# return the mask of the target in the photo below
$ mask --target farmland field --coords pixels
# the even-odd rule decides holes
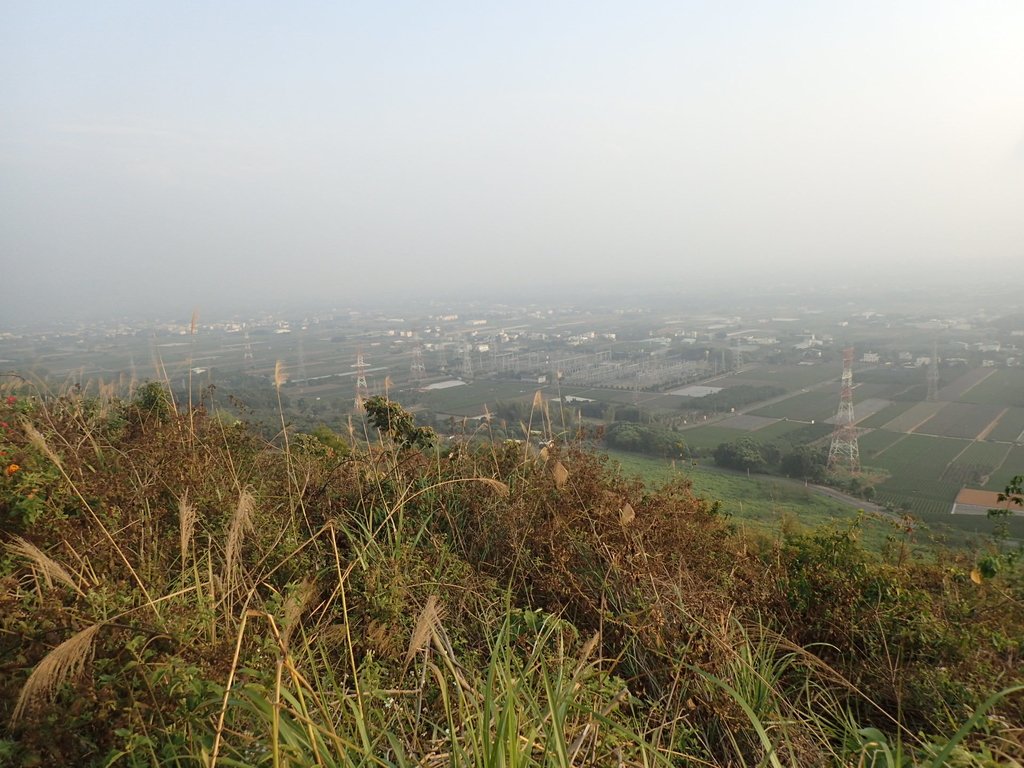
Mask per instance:
[[[924,434],[950,437],[975,438],[999,416],[1003,409],[998,406],[955,402],[948,404],[915,431]]]
[[[891,432],[886,430],[876,429],[858,437],[858,444],[860,451],[862,462],[867,461],[896,442],[905,437],[904,433]]]
[[[914,405],[902,414],[891,421],[883,425],[884,429],[897,432],[909,432],[922,425],[929,419],[948,405],[948,403],[936,402],[921,402]]]
[[[966,402],[1007,406],[1024,407],[1024,370],[1018,369],[998,369],[992,374],[967,392],[960,399]]]
[[[1001,466],[991,475],[984,488],[1001,492],[1015,475],[1024,475],[1024,445],[1016,445],[1011,448],[1006,459]]]
[[[939,390],[938,395],[940,400],[949,401],[960,401],[967,392],[996,372],[995,369],[988,369],[978,368],[966,372],[957,377],[950,383]]]
[[[1010,445],[979,441],[972,443],[948,466],[943,474],[943,480],[957,483],[962,486],[979,486],[983,478],[992,473],[995,468],[1001,465],[1009,452]]]
[[[740,384],[774,385],[789,390],[795,390],[831,380],[838,381],[842,366],[822,365],[800,366],[796,365],[759,367],[721,378],[714,382],[714,386],[734,386]]]
[[[988,439],[996,441],[1019,442],[1024,442],[1024,408],[1011,407],[1003,414],[994,430],[988,435]]]
[[[746,414],[739,414],[725,419],[719,423],[720,426],[732,429],[737,429],[751,431],[759,430],[775,424],[778,420]]]
[[[446,389],[434,390],[423,393],[423,400],[434,410],[440,413],[462,416],[476,416],[483,413],[485,402],[492,406],[497,401],[531,398],[538,387],[527,382],[480,382]]]
[[[908,504],[913,512],[924,517],[932,517],[945,514],[962,485],[941,478],[951,460],[963,451],[967,444],[964,440],[915,434],[908,434],[906,438],[894,444],[871,461],[872,465],[887,470],[891,475],[877,487],[879,498]]]
[[[806,434],[804,430],[808,427],[819,425],[810,425],[800,421],[778,420],[772,424],[757,430],[752,436],[762,441],[768,442],[785,438],[799,432]],[[823,424],[821,430],[816,430],[815,435],[819,432],[826,434],[831,431],[831,427]]]
[[[875,428],[880,427],[894,419],[912,407],[912,403],[904,401],[893,403],[881,410],[857,422],[858,427]],[[855,405],[855,416],[857,414]]]
[[[838,393],[827,389],[814,391],[798,394],[784,400],[774,403],[753,411],[754,415],[776,418],[785,418],[807,420],[823,420],[831,416],[838,406]]]

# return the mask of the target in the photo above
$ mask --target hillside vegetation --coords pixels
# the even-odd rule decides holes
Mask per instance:
[[[856,525],[751,540],[735,530],[713,499],[698,499],[684,479],[653,489],[627,477],[607,458],[554,435],[539,398],[527,427],[547,431],[549,442],[440,442],[393,402],[371,400],[366,428],[302,435],[286,428],[270,443],[241,424],[200,410],[177,410],[160,384],[149,384],[130,399],[32,396],[19,390],[0,402],[0,524],[4,528],[0,572],[0,765],[395,766],[1019,765],[1024,759],[1024,584],[1010,557],[983,552],[985,567],[960,554],[916,562],[897,546],[882,558],[861,549]]]

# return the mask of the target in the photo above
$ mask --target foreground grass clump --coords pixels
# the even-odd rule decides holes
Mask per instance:
[[[630,765],[1011,765],[1022,759],[1021,655],[1024,632],[1024,592],[1013,568],[985,581],[964,561],[886,564],[860,549],[854,527],[755,543],[736,533],[713,502],[696,498],[682,480],[654,490],[623,476],[608,459],[554,439],[541,448],[513,442],[443,445],[391,402],[368,403],[373,444],[283,432],[275,444],[200,411],[179,414],[159,386],[149,385],[130,402],[68,398],[2,400],[0,503],[4,550],[0,564],[0,762],[15,765],[392,765],[511,766]]]

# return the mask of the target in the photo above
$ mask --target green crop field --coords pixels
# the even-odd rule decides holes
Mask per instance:
[[[987,437],[991,440],[1013,442],[1024,442],[1024,408],[1011,407],[1001,416],[996,427]]]
[[[798,394],[786,399],[763,407],[751,412],[755,415],[777,418],[783,418],[807,420],[823,420],[834,414],[838,406],[838,393],[826,388],[819,390]]]
[[[961,401],[964,394],[994,373],[994,369],[977,368],[961,373],[948,384],[939,389],[939,398],[944,401]]]
[[[803,429],[809,425],[799,421],[781,420],[757,430],[750,435],[763,442],[768,442],[781,439]],[[823,425],[826,430],[831,429],[827,425]]]
[[[995,468],[1001,466],[1010,449],[1009,445],[982,441],[977,441],[970,444],[946,469],[942,476],[942,480],[956,483],[962,486],[979,486],[982,480],[993,472]]]
[[[480,382],[443,389],[423,392],[423,400],[431,409],[440,413],[470,416],[480,415],[483,411],[483,404],[487,403],[491,409],[496,401],[508,401],[532,398],[539,388],[526,382]],[[549,390],[545,394],[546,399],[552,395]]]
[[[923,434],[974,439],[998,417],[1003,408],[997,406],[954,402],[948,404],[916,430]]]
[[[899,440],[905,437],[904,433],[892,432],[881,429],[876,429],[858,437],[858,444],[861,456],[862,462],[867,461]]]
[[[950,404],[941,402],[918,402],[891,421],[883,425],[886,430],[898,432],[908,432],[927,423],[933,416]]]
[[[968,444],[964,440],[915,434],[910,434],[870,460],[870,465],[886,470],[891,475],[877,487],[879,498],[899,504],[907,504],[914,513],[926,518],[934,517],[946,514],[960,488],[960,484],[941,479],[947,466]]]
[[[859,427],[872,428],[878,428],[901,415],[911,407],[912,403],[904,401],[893,403],[872,415],[862,420],[857,422]],[[856,405],[855,407],[855,416],[856,414]]]
[[[1013,477],[1019,475],[1024,475],[1024,445],[1015,445],[1011,449],[1002,466],[993,472],[985,486],[988,490],[1002,491]]]
[[[769,384],[789,390],[795,390],[832,380],[838,382],[842,369],[841,365],[821,365],[802,366],[798,365],[780,366],[762,366],[743,371],[713,384],[716,386],[747,384]]]
[[[798,429],[783,431],[779,426],[785,424],[793,424],[794,422],[781,421],[771,427],[759,430],[751,435],[762,442],[775,442],[785,449],[786,445],[793,446],[803,445],[815,442],[829,435],[833,430],[832,426],[821,422],[814,424],[808,424],[796,422]]]
[[[960,399],[966,402],[1006,406],[1024,407],[1024,369],[1000,369],[964,394]]]

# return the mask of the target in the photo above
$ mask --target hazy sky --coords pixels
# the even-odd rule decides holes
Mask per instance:
[[[346,297],[361,293],[508,292],[509,298],[531,286],[654,283],[659,289],[717,279],[835,279],[845,267],[858,279],[911,278],[916,270],[962,276],[965,285],[1024,273],[1024,2],[720,2],[544,3],[76,2],[6,2],[0,12],[0,323],[75,309],[208,308],[221,301]]]

